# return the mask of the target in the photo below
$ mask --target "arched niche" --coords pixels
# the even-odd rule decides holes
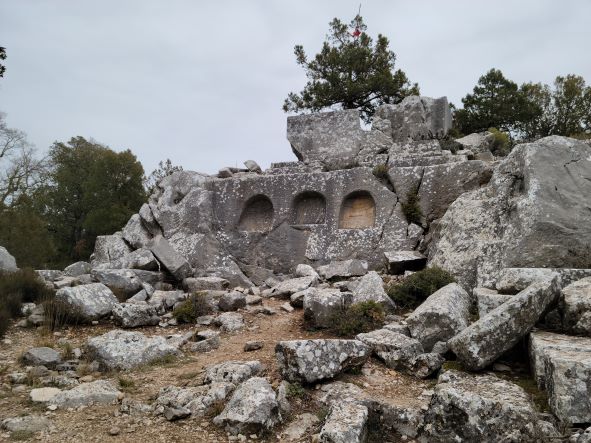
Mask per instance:
[[[374,227],[376,210],[375,207],[375,201],[369,192],[365,191],[355,191],[347,196],[343,201],[340,212],[339,221],[339,229],[362,229]]]
[[[294,200],[292,214],[292,224],[296,225],[311,224],[321,224],[325,223],[326,215],[326,198],[321,194],[314,191],[306,191],[297,195]]]
[[[268,231],[272,228],[274,211],[273,205],[270,199],[264,195],[257,195],[250,198],[246,203],[239,219],[238,228],[240,231],[253,232],[264,232]]]

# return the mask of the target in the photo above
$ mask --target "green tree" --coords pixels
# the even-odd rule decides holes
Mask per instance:
[[[525,125],[529,124],[542,114],[542,110],[538,104],[530,100],[523,90],[514,82],[506,78],[500,70],[492,69],[479,79],[472,93],[467,95],[462,99],[463,109],[458,109],[454,114],[455,123],[460,131],[465,134],[484,131],[492,127],[515,135]]]
[[[0,47],[0,60],[5,60],[6,58],[6,52],[4,47]],[[0,64],[0,77],[3,77],[5,70],[5,66],[2,64]]]
[[[410,83],[405,73],[399,69],[395,70],[396,54],[389,49],[389,40],[379,33],[375,44],[366,32],[366,27],[361,16],[357,15],[348,27],[335,17],[330,23],[330,30],[321,50],[313,59],[309,60],[302,46],[296,45],[294,51],[297,62],[306,72],[309,81],[300,93],[290,92],[282,107],[285,112],[318,111],[329,108],[344,109],[360,108],[364,121],[370,122],[377,106],[386,103],[399,103],[406,95],[419,95],[419,85]]]
[[[50,149],[49,162],[48,184],[42,192],[41,201],[44,208],[44,213],[60,257],[64,262],[80,259],[87,259],[94,248],[94,242],[97,235],[111,234],[122,228],[133,213],[137,212],[146,198],[143,182],[144,171],[142,165],[131,151],[116,152],[96,142],[87,140],[82,137],[74,137],[67,143],[56,142]]]

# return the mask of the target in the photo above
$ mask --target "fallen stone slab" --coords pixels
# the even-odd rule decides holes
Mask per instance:
[[[237,385],[259,374],[263,371],[264,367],[259,361],[253,360],[249,361],[228,361],[209,366],[205,368],[205,372],[204,383],[219,383],[221,382],[230,383]]]
[[[394,309],[395,305],[391,298],[386,293],[384,289],[384,284],[382,279],[378,273],[374,271],[370,271],[359,280],[355,285],[352,291],[352,304],[360,303],[370,301],[380,304],[386,311],[390,311]]]
[[[149,248],[158,260],[176,279],[180,281],[192,275],[193,271],[188,261],[171,246],[167,239],[161,236],[157,236],[152,239],[149,244]]]
[[[318,267],[317,271],[320,276],[327,280],[346,278],[365,275],[368,271],[368,264],[365,260],[353,259],[342,261],[334,261],[329,264]]]
[[[256,174],[260,174],[262,173],[262,169],[261,168],[257,162],[253,160],[247,160],[243,162],[247,169],[251,172],[258,173]]]
[[[230,285],[229,281],[223,278],[219,277],[211,276],[206,277],[191,277],[183,279],[183,287],[189,292],[194,292],[206,290],[226,290]]]
[[[310,287],[310,286],[317,281],[315,276],[305,276],[296,278],[285,280],[279,283],[272,287],[269,295],[277,297],[288,297],[295,293],[302,291]]]
[[[408,251],[401,250],[403,251],[386,251],[384,254],[388,262],[389,274],[401,275],[406,271],[418,271],[424,269],[428,259],[420,252],[412,250]]]
[[[173,308],[177,303],[182,302],[187,299],[187,294],[182,291],[178,290],[165,291],[159,290],[155,290],[152,295],[148,300],[148,304],[154,306],[159,313],[163,313],[165,311]]]
[[[554,274],[558,274],[562,287],[566,286],[578,280],[591,276],[591,269],[559,268],[505,268],[500,271],[495,287],[501,293],[514,294],[524,289],[537,280],[551,278]]]
[[[226,399],[229,394],[234,390],[235,384],[224,382],[215,382],[210,384],[193,387],[184,387],[168,386],[160,390],[155,403],[156,408],[154,412],[166,415],[167,408],[179,410],[178,413],[183,415],[188,410],[193,418],[201,417],[209,413],[213,412],[214,407]],[[174,411],[169,411],[169,415],[172,416]]]
[[[112,382],[107,380],[99,380],[87,383],[83,383],[69,390],[58,392],[50,401],[50,403],[62,408],[76,408],[82,406],[88,406],[94,404],[112,404],[117,402],[122,394],[121,392],[117,390]]]
[[[115,262],[116,267],[126,269],[132,269],[152,271],[159,271],[160,267],[158,262],[153,254],[149,249],[141,248],[127,254]]]
[[[542,441],[546,438],[558,436],[556,429],[548,422],[540,420],[538,414],[528,394],[517,385],[492,375],[475,375],[450,369],[440,375],[426,415],[420,441],[455,442],[463,441],[470,442],[529,441]]]
[[[458,283],[451,283],[441,288],[428,297],[406,320],[411,336],[420,341],[426,351],[430,351],[436,342],[449,340],[469,325],[471,299],[469,295]]]
[[[177,347],[170,345],[164,337],[160,336],[149,337],[141,333],[121,330],[114,330],[102,335],[91,338],[87,341],[86,349],[90,358],[97,360],[102,368],[108,370],[114,369],[123,370],[128,370],[140,366],[152,363],[168,356],[177,356],[179,352]]]
[[[494,290],[481,287],[473,288],[473,295],[476,299],[478,308],[479,317],[483,317],[488,313],[512,298],[512,295],[505,294],[501,294]]]
[[[548,402],[553,413],[562,421],[570,424],[587,423],[591,421],[591,403],[589,403],[589,391],[588,387],[591,383],[591,338],[585,337],[576,337],[542,331],[535,331],[530,334],[529,341],[530,360],[536,381],[539,387],[548,391]]]
[[[362,404],[353,402],[345,402],[341,403],[333,403],[319,435],[320,441],[328,443],[361,443],[365,442],[367,437],[368,413],[368,408]]]
[[[235,311],[242,308],[246,308],[246,297],[243,293],[236,291],[232,291],[224,294],[219,298],[218,306],[221,311]]]
[[[259,377],[253,377],[242,383],[234,392],[221,414],[217,416],[213,419],[213,423],[224,428],[228,432],[232,434],[245,434],[249,435],[264,430],[271,430],[281,419],[279,411],[279,405],[277,401],[275,392],[270,384],[266,379]]]
[[[473,370],[483,369],[511,348],[529,332],[552,303],[557,299],[559,291],[557,276],[553,278],[536,282],[462,331],[448,342],[450,348],[466,368]]]
[[[42,365],[49,369],[54,369],[58,364],[62,363],[62,358],[60,353],[51,348],[47,347],[38,347],[34,348],[31,348],[24,353],[21,357],[23,364],[33,366],[38,366]]]
[[[310,276],[318,278],[319,276],[315,269],[311,266],[307,264],[298,264],[295,270],[295,275],[298,277],[303,277]]]
[[[563,288],[560,301],[560,305],[563,316],[563,327],[575,334],[591,336],[591,277],[587,277],[574,282]]]
[[[282,341],[277,344],[275,350],[278,365],[284,379],[293,382],[313,383],[318,381],[332,378],[345,370],[361,367],[367,360],[370,354],[370,348],[360,341],[356,340],[326,339],[302,340]]]
[[[93,269],[92,275],[95,280],[103,284],[116,293],[123,297],[128,298],[143,288],[142,282],[131,269]]]
[[[56,395],[61,392],[61,389],[53,387],[46,387],[42,388],[36,388],[32,389],[29,395],[30,400],[35,403],[46,403],[51,402]]]
[[[219,332],[208,329],[206,330],[200,331],[195,334],[193,338],[194,341],[189,341],[186,346],[186,350],[193,352],[208,352],[218,348],[220,344]]]
[[[143,326],[151,326],[156,325],[160,322],[160,318],[158,315],[155,307],[147,304],[129,303],[122,303],[114,306],[112,313],[115,324],[124,328],[131,328]]]
[[[69,313],[78,317],[82,320],[88,321],[97,320],[110,314],[114,306],[118,304],[118,300],[110,289],[102,283],[93,283],[93,284],[71,287],[62,288],[57,291],[55,298],[66,305],[69,309]]]
[[[10,432],[17,432],[34,433],[47,430],[51,426],[51,421],[46,417],[39,415],[25,415],[27,416],[22,416],[4,419],[1,423],[1,427]]]
[[[77,277],[84,274],[89,274],[91,271],[91,266],[88,262],[80,261],[67,266],[64,270],[64,275],[67,277]]]
[[[236,332],[241,330],[245,327],[244,318],[241,313],[233,312],[224,312],[214,319],[214,323],[220,327],[221,331],[226,332]]]

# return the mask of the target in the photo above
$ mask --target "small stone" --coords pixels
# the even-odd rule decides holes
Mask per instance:
[[[108,432],[110,436],[115,436],[119,435],[121,431],[120,428],[115,426],[115,427],[110,428]]]
[[[493,366],[493,371],[498,372],[511,372],[511,368],[507,365],[500,363],[494,363]]]
[[[259,341],[249,341],[245,343],[244,347],[244,351],[247,352],[255,351],[263,348],[263,342]]]
[[[290,313],[294,311],[294,309],[289,303],[285,303],[281,305],[281,309],[282,309],[287,312]]]

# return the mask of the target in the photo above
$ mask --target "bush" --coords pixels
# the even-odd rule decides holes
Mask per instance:
[[[447,137],[440,140],[440,145],[443,150],[449,150],[452,154],[456,154],[459,150],[463,150],[464,149],[463,145],[458,142],[448,135]]]
[[[69,305],[57,299],[53,296],[49,296],[44,300],[42,302],[44,310],[44,326],[49,330],[53,331],[67,325],[75,325],[81,322],[81,316]]]
[[[431,267],[414,273],[400,283],[396,284],[391,284],[387,289],[387,293],[397,306],[404,308],[414,308],[422,303],[428,297],[436,291],[444,286],[455,281],[452,275],[438,267]]]
[[[488,131],[492,133],[494,137],[493,141],[491,145],[491,152],[496,156],[506,156],[511,150],[511,142],[508,134],[499,130],[495,128],[489,128]]]
[[[418,188],[414,188],[408,192],[405,203],[402,203],[401,207],[404,215],[409,223],[414,223],[420,226],[423,214],[419,204],[420,203],[420,199],[418,195]]]
[[[385,164],[377,164],[373,169],[373,175],[379,179],[383,180],[387,178],[388,176],[388,166]]]
[[[22,315],[22,304],[31,302],[35,303],[39,303],[48,298],[54,297],[54,291],[48,288],[43,281],[33,269],[22,269],[14,272],[0,272],[0,306],[1,310],[0,317],[1,322],[0,331],[0,336],[6,331],[9,318],[15,318]]]
[[[180,305],[173,310],[173,315],[178,323],[194,323],[198,317],[211,313],[212,309],[207,299],[207,292],[198,292],[193,294]]]
[[[353,336],[359,333],[368,332],[379,328],[383,325],[385,317],[384,309],[380,304],[373,301],[366,301],[349,306],[348,308],[334,314],[331,319],[332,326],[330,330],[337,335],[346,337]]]

